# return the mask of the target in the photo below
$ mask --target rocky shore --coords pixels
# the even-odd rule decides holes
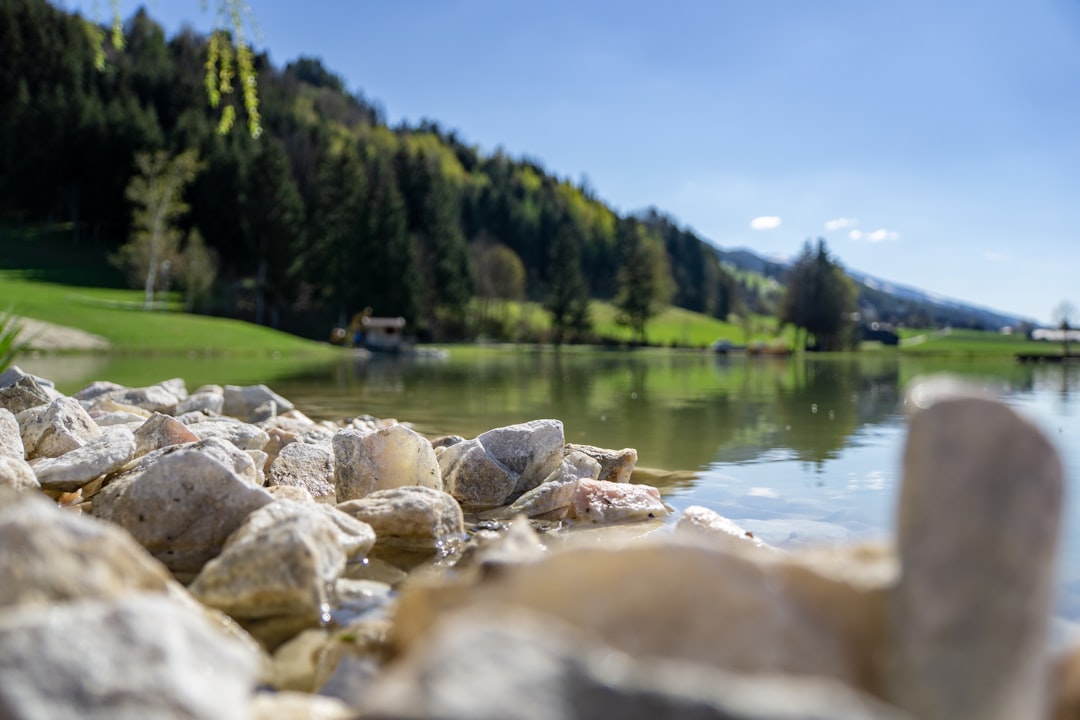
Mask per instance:
[[[895,545],[835,547],[789,552],[770,547],[705,507],[691,507],[674,519],[657,490],[634,477],[637,452],[568,444],[558,419],[491,429],[474,438],[422,436],[405,424],[363,416],[338,422],[315,422],[266,386],[188,388],[176,378],[138,389],[97,381],[68,398],[47,381],[13,368],[0,375],[0,718],[498,718],[979,719],[1080,718],[1080,653],[1051,654],[1047,642],[1064,480],[1056,451],[1039,430],[1001,403],[934,382],[914,388]]]

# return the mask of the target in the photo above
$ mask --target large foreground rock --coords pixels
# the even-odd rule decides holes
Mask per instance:
[[[59,509],[41,495],[0,491],[0,578],[0,609],[23,605],[47,605],[83,599],[112,599],[135,592],[165,592],[172,579],[166,568],[152,557],[126,532],[112,524]]]
[[[255,687],[258,657],[245,645],[222,635],[198,610],[159,595],[134,595],[111,601],[84,601],[47,607],[34,606],[0,614],[0,704],[4,717],[61,720],[144,720],[148,718],[196,720],[242,719],[251,717],[251,696]]]
[[[735,675],[699,665],[624,654],[571,627],[545,616],[504,608],[459,612],[445,619],[426,642],[379,679],[366,697],[366,708],[372,717],[457,720],[655,720],[659,718],[693,718],[722,720],[901,720],[906,715],[833,680],[775,675],[753,676]]]
[[[273,500],[265,490],[251,485],[215,457],[195,449],[187,448],[165,454],[140,472],[105,486],[94,499],[93,514],[122,526],[182,581],[192,579],[212,557],[217,556],[228,537],[240,526],[248,515]]]
[[[877,660],[884,634],[886,594],[895,578],[888,573],[836,576],[790,558],[767,553],[736,554],[690,545],[660,541],[634,544],[619,550],[586,548],[555,553],[538,563],[504,566],[498,574],[475,585],[434,590],[414,589],[403,593],[395,616],[394,647],[410,649],[430,628],[446,608],[471,606],[483,612],[504,604],[549,615],[624,653],[698,663],[729,671],[823,676],[869,692],[876,688]]]
[[[1063,480],[1061,464],[1053,447],[1040,431],[1000,402],[980,397],[932,397],[932,387],[914,387],[910,395],[912,405],[929,405],[912,416],[904,458],[904,474],[899,506],[898,538],[902,577],[894,597],[891,618],[893,652],[888,674],[888,696],[917,716],[929,720],[968,718],[996,720],[1045,717],[1047,623],[1051,610]]]

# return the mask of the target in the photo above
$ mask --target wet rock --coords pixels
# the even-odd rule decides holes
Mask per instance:
[[[247,423],[237,421],[231,418],[208,418],[202,421],[193,423],[187,425],[188,430],[203,440],[214,438],[224,439],[242,450],[262,450],[269,440],[267,433],[257,426]]]
[[[159,413],[155,413],[140,426],[134,433],[135,445],[135,456],[141,456],[166,447],[188,443],[198,442],[200,438],[192,432],[189,428],[172,417]]]
[[[464,532],[463,514],[457,502],[447,493],[421,486],[409,486],[377,491],[362,498],[337,504],[339,510],[371,526],[376,536],[375,553],[401,551],[428,554],[441,553],[447,544],[459,538]]]
[[[670,512],[663,502],[657,489],[651,486],[580,479],[577,483],[570,516],[580,521],[595,523],[609,523],[653,519],[666,517]]]
[[[533,562],[542,558],[548,551],[524,515],[517,515],[508,524],[504,531],[479,530],[473,533],[462,552],[462,556],[455,566],[455,570],[463,570],[471,566],[478,566],[485,569],[509,564]]]
[[[224,398],[222,392],[206,391],[198,391],[178,402],[173,412],[178,415],[194,412],[199,412],[209,415],[221,415],[224,407]]]
[[[972,396],[933,397],[934,389],[917,385],[909,396],[912,406],[921,407],[910,419],[897,526],[901,579],[894,596],[891,621],[893,651],[888,674],[888,697],[922,719],[1045,717],[1047,619],[1052,606],[1054,569],[1063,487],[1062,467],[1053,446],[1039,430],[998,401]]]
[[[25,490],[40,489],[40,485],[34,472],[30,465],[20,457],[13,457],[5,455],[0,455],[0,486],[17,490]]]
[[[25,493],[14,493],[0,489],[0,576],[8,579],[0,585],[0,608],[28,605],[48,605],[84,599],[110,599],[136,592],[165,592],[172,579],[165,567],[155,560],[125,532],[113,525],[90,517],[63,511],[40,495]]]
[[[225,415],[237,418],[246,422],[256,422],[292,409],[294,404],[275,393],[266,386],[258,385],[241,387],[232,385],[226,385],[223,390],[224,405],[221,412]],[[262,411],[258,410],[265,405]]]
[[[729,519],[707,508],[700,506],[690,506],[684,510],[675,527],[677,534],[689,535],[704,539],[716,548],[739,551],[749,548],[766,549],[771,547]]]
[[[16,414],[28,409],[47,404],[53,399],[52,395],[38,383],[37,379],[30,375],[22,374],[12,383],[0,389],[0,407]]]
[[[334,435],[333,444],[336,491],[339,502],[364,497],[375,491],[399,487],[418,486],[441,490],[442,483],[439,465],[429,441],[406,426],[395,425],[372,432],[363,432],[353,429],[344,429]]]
[[[0,407],[0,455],[20,460],[25,460],[25,450],[22,439],[19,424],[12,412]]]
[[[592,479],[622,483],[629,482],[637,461],[637,450],[632,448],[626,448],[619,450],[610,450],[587,445],[567,444],[567,451],[575,451],[583,453],[597,461],[601,468],[600,474]]]
[[[336,504],[336,487],[334,477],[334,455],[332,447],[328,444],[318,445],[295,442],[287,445],[280,450],[270,467],[268,482],[272,485],[284,485],[301,487],[308,491],[315,501]]]
[[[227,538],[240,526],[249,514],[272,501],[272,497],[261,488],[255,487],[209,453],[192,448],[184,448],[163,455],[140,471],[105,486],[94,499],[92,514],[122,526],[183,582],[195,576],[209,560],[218,555]]]
[[[63,397],[52,401],[47,405],[29,409],[17,415],[27,459],[42,457],[57,457],[78,448],[99,437],[102,431],[83,408],[76,399]]]
[[[317,624],[330,608],[330,590],[343,572],[348,556],[366,553],[374,543],[375,537],[370,527],[336,510],[315,505],[277,501],[253,513],[229,539],[218,557],[208,562],[190,587],[191,592],[203,603],[221,610],[238,619],[251,619],[293,615]]]
[[[560,519],[567,516],[576,495],[578,486],[578,477],[564,477],[546,482],[527,492],[505,508],[498,508],[501,517],[511,517],[520,514],[530,518],[537,517],[548,519]]]
[[[361,694],[365,717],[422,719],[581,720],[680,718],[711,718],[727,720],[899,720],[908,717],[865,694],[827,678],[798,677],[775,674],[750,676],[730,673],[697,664],[624,653],[550,617],[514,609],[495,607],[455,613],[439,624],[431,638],[389,669]]]
[[[57,457],[37,459],[31,464],[38,481],[44,490],[71,492],[102,476],[119,469],[135,455],[135,441],[132,432],[124,427],[107,428],[101,435],[83,446]]]
[[[112,720],[119,718],[188,718],[195,719],[250,718],[250,697],[255,687],[258,658],[246,646],[221,635],[198,611],[159,595],[135,595],[111,601],[85,601],[49,607],[30,607],[0,615],[0,705],[10,717],[82,718]]]

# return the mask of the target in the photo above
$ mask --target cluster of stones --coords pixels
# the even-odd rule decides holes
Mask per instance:
[[[1045,647],[1063,480],[1056,452],[1038,430],[996,400],[947,394],[912,415],[895,547],[861,546],[788,553],[769,547],[707,508],[690,507],[674,523],[656,488],[630,482],[637,453],[566,444],[560,421],[544,420],[490,430],[474,438],[425,438],[403,424],[361,416],[346,423],[314,422],[266,387],[207,386],[190,393],[179,379],[135,389],[99,381],[66,398],[46,381],[13,369],[0,375],[0,704],[11,717],[102,718],[608,718],[1038,718],[1071,716],[1069,679],[1080,655],[1066,657],[1058,684]],[[616,545],[592,530],[554,550],[567,528],[637,527],[639,538]]]

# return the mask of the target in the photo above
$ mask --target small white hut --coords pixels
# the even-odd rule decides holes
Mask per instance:
[[[363,337],[362,346],[375,351],[393,352],[402,349],[404,330],[407,321],[402,317],[378,317],[366,316],[362,318]]]

